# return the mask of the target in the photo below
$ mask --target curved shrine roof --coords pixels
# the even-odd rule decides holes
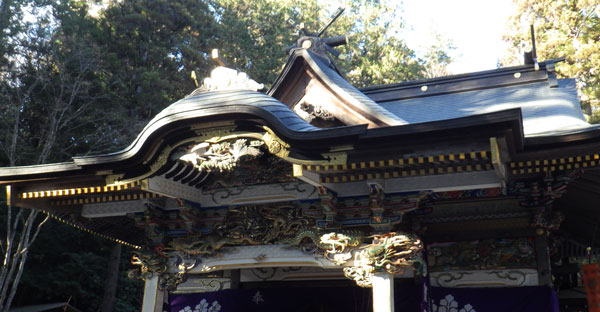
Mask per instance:
[[[190,126],[224,121],[247,121],[269,127],[284,140],[308,150],[325,149],[338,145],[357,143],[367,147],[376,144],[391,144],[401,138],[421,138],[451,131],[467,132],[476,127],[487,130],[485,126],[511,127],[517,151],[525,144],[550,144],[599,138],[598,126],[587,124],[582,114],[573,80],[557,80],[554,75],[552,62],[542,63],[540,71],[529,65],[505,68],[483,72],[366,88],[361,90],[354,88],[331,66],[327,65],[324,59],[305,50],[301,49],[292,54],[284,71],[270,92],[273,96],[250,90],[207,91],[184,98],[170,105],[151,120],[130,146],[116,153],[94,156],[74,157],[72,162],[34,166],[26,166],[0,169],[0,177],[10,177],[5,183],[21,175],[32,177],[41,174],[80,172],[82,168],[89,167],[93,172],[117,168],[123,170],[129,166],[148,166],[148,162],[158,157],[156,153],[170,142],[194,134]],[[297,59],[301,59],[332,89],[373,114],[379,120],[388,125],[367,129],[367,124],[327,128],[317,128],[301,118],[287,105],[276,99],[276,94]]]

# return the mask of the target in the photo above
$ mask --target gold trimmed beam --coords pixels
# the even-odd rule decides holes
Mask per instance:
[[[326,175],[313,174],[320,177],[319,183],[339,183],[360,181],[376,179],[385,179],[407,177],[448,174],[457,173],[479,171],[488,171],[494,169],[491,163],[481,164],[457,166],[430,168],[420,168],[401,170],[396,170],[372,172],[341,173],[337,173]],[[305,176],[311,172],[304,172]]]
[[[305,170],[303,169],[304,165],[293,164],[293,177],[294,177],[302,181],[312,185],[316,187],[322,187],[322,180],[319,174]]]
[[[135,181],[128,183],[124,184],[110,185],[100,186],[80,187],[60,189],[44,190],[40,191],[22,192],[17,195],[17,198],[22,199],[54,198],[55,197],[72,196],[92,194],[122,191],[141,187],[141,181]]]
[[[306,164],[302,165],[302,170],[321,172],[335,172],[351,170],[371,169],[382,168],[402,168],[420,166],[435,166],[456,164],[461,163],[465,163],[471,161],[490,161],[492,155],[491,151],[484,150],[482,151],[476,151],[460,153],[444,154],[417,156],[394,159],[390,159],[354,162],[347,164],[332,164],[314,165]]]
[[[136,193],[113,195],[109,195],[93,197],[78,198],[74,198],[59,200],[54,200],[50,202],[50,206],[62,206],[77,205],[93,203],[120,201],[141,200],[139,199],[158,198],[163,196],[153,193],[145,192],[143,193]]]
[[[542,173],[569,170],[574,170],[584,168],[596,167],[600,166],[600,153],[592,153],[592,154],[573,156],[567,156],[560,158],[531,160],[523,161],[516,161],[510,162],[509,166],[512,174],[515,175],[520,175]]]

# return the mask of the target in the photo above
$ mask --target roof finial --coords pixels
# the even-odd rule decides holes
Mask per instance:
[[[535,68],[535,70],[539,70],[540,68],[539,63],[537,58],[536,43],[535,36],[535,32],[533,22],[530,26],[531,47],[532,47],[531,51],[525,52],[524,54],[524,58],[525,64],[533,64]]]
[[[343,13],[345,9],[340,7],[334,14],[330,20],[316,33],[311,33],[307,31],[303,24],[298,27],[301,37],[297,40],[296,44],[287,49],[288,53],[297,49],[305,49],[315,53],[323,57],[327,58],[327,53],[330,53],[337,57],[340,53],[332,48],[337,46],[347,44],[347,36],[338,36],[322,38],[321,37],[326,31]]]

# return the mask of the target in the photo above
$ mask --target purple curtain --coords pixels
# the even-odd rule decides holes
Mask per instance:
[[[355,287],[284,287],[279,288],[243,289],[194,294],[169,295],[168,312],[272,312],[287,311],[291,312],[312,311],[322,311],[367,312],[371,310],[371,290]],[[448,288],[434,287],[428,288],[432,304],[430,312],[532,312],[558,312],[558,301],[555,293],[550,287],[538,287],[490,288]],[[423,311],[421,307],[423,289],[419,286],[401,284],[396,286],[395,299],[396,311],[419,312]]]
[[[287,311],[291,312],[316,311],[365,312],[371,304],[370,300],[371,295],[369,290],[356,287],[317,287],[313,288],[299,287],[289,287],[284,288],[272,288],[227,290],[207,293],[179,295],[169,295],[169,312],[264,312]]]
[[[520,312],[528,312],[532,311],[541,312],[559,312],[558,299],[555,292],[549,287],[539,286],[533,287],[495,288],[450,288],[434,287],[430,288],[432,305],[432,312],[499,312],[503,311]]]

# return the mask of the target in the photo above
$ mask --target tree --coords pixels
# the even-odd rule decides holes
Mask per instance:
[[[430,45],[426,48],[422,59],[425,65],[425,78],[432,78],[450,75],[452,75],[448,68],[448,65],[453,61],[449,53],[450,51],[455,49],[453,43],[448,39],[444,37],[438,32],[432,32],[431,34],[432,40]]]
[[[15,305],[42,304],[50,302],[62,302],[69,301],[71,305],[85,312],[99,312],[104,303],[104,294],[106,290],[106,277],[110,276],[108,264],[111,260],[114,243],[105,239],[94,236],[51,219],[43,228],[34,247],[31,251],[17,296],[15,298]],[[116,294],[113,311],[127,311],[134,312],[140,310],[143,290],[143,282],[127,278],[126,270],[121,270],[118,275]],[[124,246],[122,255],[119,259],[121,267],[127,267],[130,259],[130,249]]]
[[[293,44],[298,37],[298,29],[301,24],[310,32],[316,32],[342,3],[320,2],[315,0],[289,1],[263,0],[257,1],[214,0],[210,2],[216,13],[218,26],[217,40],[223,56],[229,64],[247,73],[254,79],[268,85],[274,81],[286,59],[285,49]],[[355,0],[348,3],[344,15],[330,27],[326,35],[347,35],[350,41],[348,45],[338,48],[344,57],[337,59],[336,63],[347,73],[347,78],[357,86],[389,83],[419,78],[424,76],[424,65],[397,35],[403,27],[398,5],[392,3],[376,1]]]
[[[99,16],[99,22],[102,29],[102,36],[96,42],[104,53],[105,67],[107,77],[105,91],[109,96],[105,104],[118,114],[112,116],[114,123],[111,131],[120,131],[127,141],[112,147],[121,147],[137,135],[146,122],[168,105],[183,97],[194,89],[194,84],[189,74],[195,69],[199,76],[207,75],[213,65],[207,53],[214,45],[214,19],[208,6],[204,1],[192,0],[141,0],[112,2]]]
[[[400,6],[392,1],[381,1],[356,0],[348,2],[345,15],[331,29],[330,34],[345,34],[349,36],[349,44],[340,49],[346,57],[341,59],[340,66],[347,72],[346,78],[357,87],[362,87],[380,84],[387,84],[424,78],[425,74],[425,63],[417,58],[413,50],[406,45],[399,35],[404,28],[404,24],[401,17]]]
[[[61,27],[61,31],[53,32],[51,26],[54,21],[67,21],[58,15],[69,11],[74,18],[82,11],[75,6],[61,9],[62,3],[55,3],[55,6],[46,6],[47,13],[39,13],[37,22],[24,22],[14,29],[21,31],[3,42],[4,51],[8,51],[3,60],[10,69],[3,72],[3,79],[0,83],[0,96],[2,109],[0,115],[1,127],[4,131],[0,144],[6,165],[15,165],[21,162],[41,164],[53,159],[61,150],[57,148],[57,140],[61,131],[67,132],[68,128],[83,115],[88,112],[93,103],[90,92],[92,85],[88,76],[93,72],[94,60],[88,53],[87,45],[77,44],[68,27]],[[37,237],[43,224],[48,220],[48,215],[38,221],[39,210],[18,209],[15,213],[13,208],[2,203],[7,213],[4,217],[5,225],[5,239],[2,244],[3,262],[0,271],[0,311],[8,311],[15,296],[31,246]]]
[[[510,31],[504,38],[512,45],[513,51],[530,46],[529,24],[533,23],[535,27],[538,60],[566,57],[566,61],[557,64],[556,69],[561,78],[578,78],[578,87],[584,104],[596,109],[592,121],[600,121],[600,73],[600,3],[595,0],[563,0],[559,1],[547,0],[516,0],[516,13],[510,18]]]

